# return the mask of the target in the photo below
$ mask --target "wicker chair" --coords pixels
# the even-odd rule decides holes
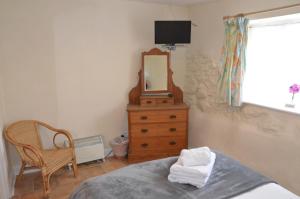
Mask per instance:
[[[75,154],[74,149],[74,145],[71,134],[68,131],[60,129],[56,129],[42,122],[33,120],[26,120],[22,121],[19,121],[8,126],[5,132],[5,136],[7,140],[15,146],[22,160],[22,165],[18,177],[19,180],[22,176],[24,171],[25,166],[30,166],[40,168],[41,170],[43,180],[44,192],[47,197],[50,192],[50,188],[49,183],[50,177],[53,173],[67,164],[71,163],[73,171],[75,178],[77,175],[77,168]],[[52,131],[56,132],[53,138],[53,142],[55,149],[48,150],[44,150],[41,143],[40,136],[38,130],[39,125],[47,128]],[[66,136],[69,142],[69,148],[62,148],[56,145],[55,140],[56,136],[60,134]]]

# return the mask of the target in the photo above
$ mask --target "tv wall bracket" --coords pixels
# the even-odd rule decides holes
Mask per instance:
[[[163,44],[162,47],[168,49],[170,51],[175,51],[176,49],[176,47],[183,46],[185,46],[181,44],[181,45],[176,44],[178,45],[174,44]]]
[[[168,49],[170,51],[175,51],[176,49],[176,45],[174,44],[165,44],[161,46],[164,46],[162,47]]]

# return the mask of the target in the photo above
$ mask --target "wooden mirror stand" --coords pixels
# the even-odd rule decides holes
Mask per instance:
[[[130,91],[129,96],[129,104],[132,105],[140,105],[141,103],[141,96],[148,96],[152,94],[156,94],[152,97],[157,96],[158,98],[161,96],[157,95],[158,94],[161,94],[167,96],[174,99],[174,104],[182,104],[183,102],[183,93],[180,87],[176,86],[173,81],[172,77],[173,73],[170,67],[170,56],[169,52],[164,52],[157,48],[154,48],[150,50],[150,51],[142,53],[142,65],[141,69],[139,73],[139,80],[136,86]],[[147,55],[167,55],[167,59],[168,59],[167,63],[168,77],[168,89],[165,91],[145,91],[144,84],[144,56],[146,56]]]
[[[181,89],[174,84],[172,77],[173,72],[171,71],[169,62],[170,57],[168,52],[163,52],[156,47],[148,52],[144,52],[142,55],[142,61],[145,55],[167,55],[168,61],[164,60],[160,66],[165,67],[165,63],[167,63],[167,78],[164,70],[163,79],[168,80],[167,87],[166,83],[161,81],[164,86],[163,88],[168,88],[165,90],[157,90],[146,91],[146,86],[144,83],[144,77],[143,64],[139,74],[139,80],[137,85],[129,92],[129,105],[127,106],[128,118],[128,134],[129,138],[128,161],[131,163],[144,161],[179,155],[181,150],[187,148],[188,140],[188,112],[189,108],[183,101],[183,93]],[[162,75],[159,70],[152,74]],[[153,61],[151,67],[158,66]],[[152,81],[148,79],[150,83],[150,88]],[[156,89],[161,87],[152,87]]]

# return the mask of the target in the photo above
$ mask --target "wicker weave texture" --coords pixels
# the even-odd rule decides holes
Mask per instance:
[[[46,196],[48,196],[50,192],[49,181],[52,174],[59,169],[71,162],[75,178],[77,174],[77,168],[73,140],[71,135],[67,130],[57,129],[45,123],[35,120],[22,120],[14,123],[8,126],[5,132],[5,137],[9,142],[15,146],[22,160],[22,164],[18,178],[20,180],[23,174],[25,166],[31,166],[36,167],[41,169],[43,179],[44,191]],[[50,150],[45,150],[42,148],[40,136],[38,129],[39,126],[42,126],[54,132],[53,141],[55,148]],[[56,135],[64,135],[68,139],[69,143],[69,148],[61,148],[56,145],[55,141]]]

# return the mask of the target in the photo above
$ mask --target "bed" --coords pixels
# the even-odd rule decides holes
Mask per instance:
[[[250,191],[232,198],[233,199],[299,199],[299,197],[281,186],[277,184],[273,183],[271,183],[261,186],[258,187]]]
[[[117,170],[107,174],[89,179],[85,181],[70,195],[70,199],[178,199],[222,199],[226,198],[237,199],[261,199],[265,198],[280,199],[299,199],[299,197],[280,186],[270,179],[242,165],[238,162],[220,153],[216,152],[217,158],[211,175],[205,187],[198,189],[196,187],[186,184],[172,183],[167,180],[170,166],[177,160],[177,157],[173,157],[157,160],[131,165]]]

